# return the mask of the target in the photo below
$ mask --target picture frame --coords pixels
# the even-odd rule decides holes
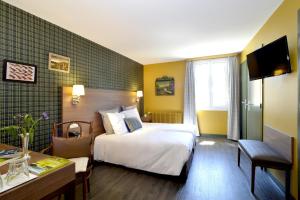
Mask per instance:
[[[163,76],[164,77],[156,78],[155,84],[155,88],[156,96],[171,96],[175,95],[175,79],[173,77]]]
[[[31,64],[20,62],[9,60],[4,60],[3,63],[3,81],[19,82],[26,83],[32,83],[32,84],[36,83],[37,79],[37,66],[33,64]]]
[[[62,72],[67,73],[71,72],[70,71],[70,58],[65,56],[60,55],[53,53],[49,53],[49,57],[48,68],[50,70]]]

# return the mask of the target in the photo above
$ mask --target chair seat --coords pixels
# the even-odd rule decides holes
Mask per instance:
[[[291,163],[280,154],[275,151],[265,143],[260,141],[254,140],[239,140],[238,142],[240,147],[249,155],[252,160],[261,161],[267,161],[285,164],[290,165]]]
[[[78,158],[70,158],[69,160],[75,163],[75,172],[77,173],[82,172],[86,172],[88,164],[89,158],[87,157],[80,157]]]

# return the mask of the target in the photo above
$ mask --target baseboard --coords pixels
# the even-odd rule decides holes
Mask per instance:
[[[271,180],[278,188],[283,194],[284,196],[285,194],[285,188],[281,183],[273,174],[268,171],[265,171],[265,172]],[[291,198],[292,200],[296,200],[292,195],[291,193]]]
[[[227,138],[227,135],[215,134],[207,134],[201,133],[199,137],[202,138]]]

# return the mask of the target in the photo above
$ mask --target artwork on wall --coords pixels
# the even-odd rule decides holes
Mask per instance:
[[[8,60],[4,60],[3,71],[3,81],[23,82],[26,83],[36,83],[36,79],[37,79],[36,75],[37,73],[37,69],[36,65],[23,63],[19,62],[12,61]]]
[[[175,81],[173,77],[163,76],[164,77],[156,78],[155,85],[156,96],[171,96],[175,94]]]
[[[52,53],[49,53],[49,64],[48,69],[51,70],[67,73],[71,72],[70,71],[70,59],[71,58],[67,57]]]

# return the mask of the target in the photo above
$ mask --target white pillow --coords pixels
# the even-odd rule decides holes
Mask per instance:
[[[128,130],[125,123],[124,118],[125,118],[124,114],[120,113],[107,113],[107,115],[109,119],[112,126],[113,130],[115,134],[123,134],[128,133]]]
[[[105,127],[106,134],[113,134],[114,132],[114,131],[111,124],[109,119],[108,118],[107,113],[118,113],[120,112],[120,108],[113,108],[115,109],[107,110],[100,110],[98,111],[101,115],[103,123],[104,129]]]
[[[124,111],[136,108],[138,107],[135,105],[131,105],[133,106],[121,106],[121,110]]]
[[[120,112],[125,115],[125,118],[137,118],[140,122],[142,125],[142,121],[141,119],[138,111],[137,108],[135,108],[127,110]]]

